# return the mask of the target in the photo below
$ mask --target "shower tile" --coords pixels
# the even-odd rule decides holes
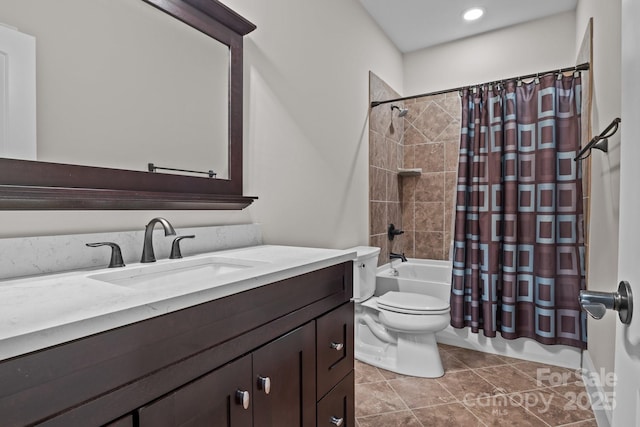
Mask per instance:
[[[403,141],[405,146],[420,144],[428,142],[428,140],[425,135],[421,132],[413,125],[408,125],[406,129],[405,129]]]
[[[404,236],[404,235],[400,236],[397,236],[394,240],[389,242],[389,248],[390,252],[399,253],[405,253],[406,255],[406,242]],[[389,262],[389,259],[387,259],[387,262]]]
[[[415,197],[415,201],[426,202],[444,202],[444,173],[423,173],[419,178],[416,186]]]
[[[386,233],[387,213],[387,203],[383,202],[370,202],[370,235],[373,235]]]
[[[355,384],[369,383],[376,382],[384,381],[385,379],[380,373],[376,367],[367,364],[359,361],[355,360],[354,366],[355,378]]]
[[[415,252],[414,232],[407,232],[409,233],[405,233],[402,237],[404,241],[404,250],[406,257],[410,258],[414,258],[416,257]]]
[[[402,201],[406,203],[415,201],[415,197],[417,186],[419,179],[418,177],[403,177],[400,184],[401,191],[402,197]]]
[[[447,241],[451,241],[452,234],[453,228],[453,223],[454,207],[448,203],[444,202],[444,228],[445,232],[449,232],[446,237]]]
[[[370,167],[370,200],[375,201],[386,201],[386,171],[375,167]]]
[[[401,141],[404,133],[404,119],[399,117],[396,111],[392,113],[390,112],[386,129],[385,136],[390,139],[398,143]],[[383,110],[387,109],[383,106],[381,106]]]
[[[423,259],[429,259],[440,260],[444,259],[443,242],[443,232],[415,232],[415,257]]]
[[[413,412],[419,421],[425,426],[452,427],[467,426],[471,427],[476,426],[485,426],[476,416],[463,405],[459,403],[451,403],[428,408],[414,409]]]
[[[459,154],[459,139],[452,139],[444,142],[444,170],[447,171],[457,172],[458,168]]]
[[[460,401],[473,400],[477,399],[479,396],[492,395],[495,389],[495,387],[471,370],[465,370],[461,371],[451,372],[436,380]]]
[[[386,180],[387,184],[387,200],[393,202],[399,202],[401,198],[400,194],[399,181],[398,173],[386,171],[387,176]]]
[[[437,104],[432,102],[427,107],[413,123],[413,126],[420,130],[426,137],[428,141],[436,141],[438,138],[447,127],[451,121],[451,118],[448,113]]]
[[[389,385],[394,389],[410,409],[431,406],[440,404],[453,402],[457,399],[452,395],[441,385],[431,379],[423,378],[407,377],[388,381]]]
[[[374,382],[376,383],[358,384],[355,385],[356,407],[355,412],[357,417],[379,414],[403,410],[407,409],[406,405],[393,389],[385,382]]]
[[[370,165],[381,168],[386,169],[388,168],[388,152],[384,136],[379,133],[372,131],[370,134]]]
[[[428,143],[426,144],[421,144],[415,145],[415,157],[414,161],[415,167],[419,167],[422,168],[423,173],[438,172],[444,171],[444,143]]]
[[[426,203],[421,203],[415,202],[415,230],[425,232],[440,231],[440,232],[444,230],[444,203],[440,202]]]
[[[461,98],[457,92],[448,93],[444,100],[440,101],[439,104],[454,120],[459,120],[461,116],[462,112],[461,107]]]
[[[422,424],[417,419],[411,411],[400,411],[402,412],[389,413],[359,418],[358,421],[360,427],[382,427],[380,426],[389,427],[422,427]]]
[[[387,208],[388,220],[386,225],[385,223],[385,233],[389,224],[394,224],[396,228],[403,230],[403,226],[401,210],[401,206],[399,202],[394,202],[392,203],[387,203]],[[402,237],[403,235],[397,236]]]
[[[502,365],[500,366],[490,367],[486,368],[476,369],[475,372],[497,388],[507,391],[524,391],[539,388],[535,380],[509,365]]]
[[[446,127],[437,137],[438,140],[460,139],[460,133],[461,129],[460,124],[458,120],[453,120],[455,121],[450,122]]]
[[[411,231],[415,231],[415,202],[403,202],[401,206],[402,214],[402,222],[405,232]]]
[[[403,162],[402,164],[404,168],[411,168],[418,167],[415,164],[414,160],[415,146],[411,145],[404,145],[403,150]]]
[[[388,157],[387,169],[393,172],[397,172],[398,167],[402,164],[403,158],[403,149],[402,145],[395,141],[388,139],[386,141],[387,159]]]
[[[408,113],[405,117],[405,126],[409,124],[414,123],[416,119],[420,116],[427,106],[428,102],[425,98],[418,98],[420,99],[409,100],[405,101],[405,105],[408,109]]]

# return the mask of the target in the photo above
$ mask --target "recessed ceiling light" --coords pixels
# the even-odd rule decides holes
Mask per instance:
[[[463,17],[466,21],[471,21],[479,19],[484,14],[484,10],[483,9],[478,7],[474,7],[474,8],[469,9],[464,12]]]

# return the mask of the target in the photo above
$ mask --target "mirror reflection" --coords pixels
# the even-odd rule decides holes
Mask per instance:
[[[36,37],[37,139],[36,160],[42,161],[145,171],[149,162],[161,167],[199,171],[213,170],[217,178],[228,178],[229,72],[229,52],[228,47],[141,1],[119,0],[3,0],[0,4],[0,22]]]

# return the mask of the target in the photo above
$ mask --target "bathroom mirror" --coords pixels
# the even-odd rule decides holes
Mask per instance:
[[[44,0],[7,0],[17,3],[0,14],[2,20],[36,36],[37,59],[38,119],[38,137],[37,158],[32,160],[0,158],[0,207],[7,209],[240,209],[249,205],[255,198],[242,196],[242,37],[254,29],[254,25],[215,0]],[[150,173],[149,162],[160,168]]]

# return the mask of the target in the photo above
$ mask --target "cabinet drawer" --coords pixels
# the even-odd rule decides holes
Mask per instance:
[[[334,427],[338,426],[345,427],[354,427],[355,420],[354,407],[354,375],[352,371],[344,378],[323,398],[318,402],[316,427]]]
[[[353,369],[354,351],[354,314],[353,303],[350,302],[318,318],[316,323],[317,381],[317,395],[320,399]]]

